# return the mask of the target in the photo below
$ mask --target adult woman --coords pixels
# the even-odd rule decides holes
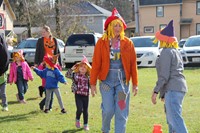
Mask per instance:
[[[131,40],[124,36],[124,29],[126,29],[126,25],[123,19],[119,14],[115,7],[111,16],[107,18],[104,27],[105,32],[102,37],[98,41],[95,47],[92,64],[92,67],[90,80],[91,88],[91,92],[94,97],[97,92],[96,87],[97,77],[101,81],[100,86],[100,90],[102,98],[102,133],[108,133],[110,130],[110,122],[115,114],[115,133],[125,133],[129,109],[129,82],[132,77],[132,90],[135,96],[137,93],[138,78],[137,69],[136,55],[135,51],[134,46]]]
[[[44,56],[47,54],[52,56],[60,53],[58,45],[58,41],[53,37],[51,32],[50,27],[49,27],[45,25],[42,29],[42,37],[38,39],[36,47],[35,59],[34,64],[35,62],[35,66],[36,66],[40,65],[43,61]],[[60,57],[58,60],[59,60],[59,64],[62,66]]]
[[[52,56],[60,53],[58,45],[58,41],[53,37],[51,32],[50,27],[49,27],[45,25],[42,29],[42,37],[38,39],[36,47],[35,60],[34,62],[36,67],[43,65],[43,63],[42,65],[43,59],[45,55],[49,55]],[[39,93],[41,97],[42,95],[42,94],[45,90],[44,85],[45,87],[45,79],[43,79],[42,82],[42,86],[37,87],[39,88]],[[44,98],[39,104],[41,110],[43,110],[45,103],[46,98]],[[52,92],[52,97],[50,103],[49,109],[51,110],[52,106],[53,97],[53,93]],[[60,57],[60,55],[58,59],[60,66],[62,66]],[[44,66],[43,68],[45,68]]]
[[[178,48],[178,43],[176,38],[174,35],[173,19],[163,30],[157,32],[155,36],[155,41],[160,41],[160,48],[162,48],[162,50],[159,57],[156,62],[156,66],[158,78],[157,82],[152,95],[152,103],[156,105],[156,98],[158,93],[160,92],[160,98],[165,99],[165,101],[166,115],[169,128],[169,133],[186,133],[188,132],[183,119],[182,116],[182,105],[184,96],[187,91],[187,87],[185,78],[183,74],[183,70],[184,70],[182,58],[180,53],[177,48]]]

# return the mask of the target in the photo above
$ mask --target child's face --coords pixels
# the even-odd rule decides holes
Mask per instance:
[[[16,56],[15,59],[15,61],[21,61],[21,58],[18,56]]]
[[[87,68],[86,64],[80,64],[79,68],[79,72],[82,74],[86,74],[87,70]]]

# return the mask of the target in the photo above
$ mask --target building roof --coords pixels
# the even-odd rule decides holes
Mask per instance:
[[[111,15],[113,13],[109,11],[94,4],[86,1],[82,1],[80,2],[79,2],[75,4],[74,3],[73,10],[78,11],[79,14],[74,14],[72,15],[87,16],[85,15],[89,16],[93,15],[94,17],[94,15],[99,16],[106,16],[106,17]]]
[[[14,13],[10,4],[9,0],[4,0],[5,5],[7,6],[9,11],[11,15],[13,20],[17,20],[16,19],[15,13]]]
[[[142,6],[156,5],[165,4],[177,4],[182,3],[182,0],[139,0],[139,5]]]

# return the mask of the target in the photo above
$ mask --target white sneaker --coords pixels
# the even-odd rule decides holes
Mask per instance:
[[[3,106],[2,111],[8,111],[8,107],[4,107]]]

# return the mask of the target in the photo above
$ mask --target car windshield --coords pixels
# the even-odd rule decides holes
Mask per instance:
[[[189,38],[185,43],[185,47],[189,47],[200,46],[200,37],[196,37],[194,38]]]
[[[21,42],[17,47],[17,49],[30,48],[36,48],[36,46],[37,40],[25,40]]]
[[[89,34],[85,35],[84,34],[82,35],[73,35],[68,38],[66,44],[66,46],[94,46],[95,44],[95,40],[94,36]]]
[[[137,38],[131,38],[131,39],[133,42],[135,47],[158,47],[158,43],[154,44],[153,42],[153,38],[139,38],[135,37]]]

